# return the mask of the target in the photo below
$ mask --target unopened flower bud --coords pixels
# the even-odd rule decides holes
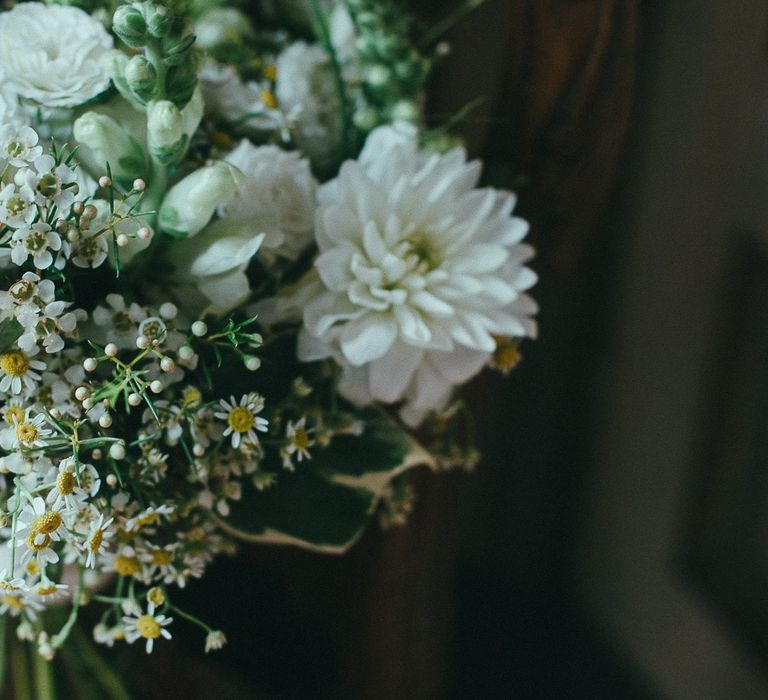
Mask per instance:
[[[173,18],[171,12],[166,6],[162,5],[147,4],[145,12],[146,24],[148,31],[153,37],[160,38],[167,36],[172,25]]]
[[[109,413],[105,413],[99,418],[98,422],[101,427],[106,429],[112,426],[113,421],[111,416]]]
[[[97,368],[98,364],[96,358],[88,357],[83,362],[83,368],[88,372],[92,372]]]
[[[255,356],[246,356],[244,363],[246,368],[251,371],[255,371],[259,369],[261,365],[261,361],[259,357]]]
[[[80,147],[78,151],[78,160],[92,172],[103,172],[105,162],[110,162],[116,175],[130,180],[140,173],[143,166],[143,154],[129,134],[113,119],[106,115],[91,111],[80,116],[74,123],[73,134]]]
[[[112,343],[108,343],[105,347],[104,352],[109,357],[115,357],[118,353],[118,348],[116,344]]]
[[[203,321],[196,321],[192,324],[191,329],[194,336],[201,337],[207,335],[208,329],[207,324]]]
[[[141,404],[142,400],[141,396],[136,393],[131,393],[128,397],[128,402],[130,406],[135,407],[139,406]]]
[[[168,357],[163,357],[160,363],[160,367],[162,371],[168,373],[172,372],[175,368],[175,363],[172,358]]]
[[[82,401],[86,399],[89,395],[89,391],[87,387],[83,386],[79,386],[75,391],[75,397],[78,401]]]
[[[94,406],[94,401],[92,398],[88,397],[82,401],[82,406],[85,411],[87,411],[91,410]]]
[[[188,345],[182,345],[177,352],[179,358],[185,361],[189,360],[195,355],[194,351],[192,347]]]
[[[115,241],[117,246],[120,248],[126,248],[129,244],[130,240],[126,234],[122,233],[117,236]]]
[[[130,47],[134,48],[138,48],[144,45],[146,39],[147,25],[143,14],[138,7],[131,5],[120,5],[114,14],[112,28],[116,35]]]
[[[127,83],[133,93],[142,101],[147,100],[151,97],[156,87],[157,77],[156,71],[153,65],[142,55],[136,55],[131,58],[126,65],[124,71],[124,76]]]
[[[145,226],[138,229],[137,233],[137,237],[141,240],[145,241],[150,239],[153,235],[152,230],[148,227]]]
[[[116,460],[121,460],[125,458],[126,452],[124,444],[120,442],[116,442],[111,445],[109,451],[110,457]]]
[[[144,191],[146,187],[146,184],[144,180],[140,178],[138,178],[133,181],[132,186],[134,191],[140,192]]]
[[[161,228],[170,234],[179,237],[190,237],[196,235],[207,225],[217,208],[231,199],[237,193],[242,176],[236,168],[223,161],[218,161],[193,172],[170,189],[161,205],[158,218]]]
[[[106,476],[106,483],[112,488],[113,488],[118,484],[118,480],[115,474],[111,473]]]
[[[150,344],[149,338],[144,335],[139,335],[136,340],[136,344],[137,348],[142,349],[142,350],[148,348]]]
[[[104,188],[108,188],[112,186],[112,179],[107,176],[101,176],[98,181],[99,187]]]
[[[158,394],[162,392],[164,388],[164,386],[162,382],[158,380],[155,380],[150,383],[150,389],[153,393]]]
[[[149,104],[147,115],[148,140],[151,153],[159,161],[165,163],[171,162],[176,154],[181,150],[184,144],[184,120],[181,112],[176,105],[166,99]]]

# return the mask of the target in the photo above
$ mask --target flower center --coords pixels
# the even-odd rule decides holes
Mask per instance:
[[[114,567],[118,574],[125,576],[133,575],[139,572],[141,567],[139,561],[134,557],[128,557],[121,555],[119,555],[115,558]]]
[[[310,445],[310,440],[308,432],[304,429],[297,429],[293,437],[293,442],[297,449],[302,451],[307,449]]]
[[[143,638],[150,639],[155,639],[159,637],[161,628],[154,617],[145,614],[139,617],[136,624],[137,631]]]
[[[248,432],[253,426],[255,421],[253,413],[244,407],[236,407],[228,413],[228,424],[235,432],[242,433]]]
[[[99,529],[94,532],[94,533],[90,541],[89,546],[91,552],[97,553],[99,549],[103,542],[104,535],[103,530]]]
[[[35,590],[36,594],[42,596],[52,595],[56,593],[58,589],[57,589],[56,585],[52,584],[47,586],[42,586]]]
[[[10,158],[17,158],[23,154],[25,150],[25,146],[22,142],[15,140],[10,140],[6,146],[6,152]]]
[[[6,595],[1,598],[3,604],[13,609],[22,610],[25,606],[23,602],[20,598],[16,596]]]
[[[19,406],[11,406],[6,409],[5,416],[6,422],[12,425],[22,423],[24,422],[25,415],[25,411]]]
[[[172,553],[166,550],[156,550],[152,552],[152,563],[159,566],[164,566],[169,564],[172,558]]]
[[[48,239],[44,231],[34,231],[27,236],[25,240],[25,247],[31,252],[38,252],[47,248],[48,243]]]
[[[30,364],[28,358],[23,352],[17,351],[13,351],[0,355],[0,369],[6,374],[12,377],[20,377],[26,374]]]
[[[69,495],[73,492],[76,485],[76,478],[72,471],[67,470],[59,474],[56,483],[57,488],[62,495]]]
[[[24,214],[28,208],[28,202],[22,197],[17,195],[9,199],[6,204],[6,207],[9,213],[13,216],[19,216]]]
[[[62,519],[60,514],[56,512],[46,512],[35,520],[32,530],[36,534],[43,534],[47,536],[55,532],[62,525]]]
[[[60,183],[59,178],[52,174],[45,174],[40,180],[37,186],[38,191],[46,198],[53,198],[60,190]]]
[[[17,437],[21,442],[28,443],[32,443],[38,438],[38,430],[33,424],[26,422],[19,424],[16,428],[16,433]]]

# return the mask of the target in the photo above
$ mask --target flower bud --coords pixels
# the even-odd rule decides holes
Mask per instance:
[[[113,30],[117,36],[129,46],[133,48],[139,48],[143,46],[146,40],[147,26],[144,16],[140,9],[133,5],[121,5],[115,12],[113,18]]]
[[[237,192],[242,175],[236,168],[221,160],[193,172],[178,183],[168,192],[160,208],[158,220],[160,226],[166,233],[178,237],[191,237],[200,232],[208,223],[217,207],[231,199]]]
[[[156,87],[157,77],[156,71],[153,65],[142,55],[136,55],[129,60],[124,69],[124,76],[129,88],[140,100],[145,101],[151,97]]]
[[[130,180],[139,175],[144,166],[144,154],[139,144],[115,121],[106,115],[95,112],[87,112],[75,121],[73,131],[74,137],[80,146],[78,150],[78,160],[91,172],[99,173],[104,171],[105,164],[109,163],[114,174],[121,178]]]
[[[163,5],[156,5],[147,3],[145,6],[145,19],[148,32],[154,37],[159,38],[167,36],[172,26],[173,16],[169,9]]]
[[[166,99],[149,104],[147,116],[148,139],[150,151],[153,157],[162,163],[170,163],[183,147],[185,142],[184,121],[181,111],[171,102]]]

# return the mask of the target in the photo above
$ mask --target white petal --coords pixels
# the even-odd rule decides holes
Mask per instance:
[[[349,322],[345,325],[340,338],[342,351],[349,362],[354,366],[359,366],[381,357],[390,349],[397,335],[397,324],[391,314],[369,313],[358,319]]]

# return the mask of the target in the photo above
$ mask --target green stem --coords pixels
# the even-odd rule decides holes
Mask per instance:
[[[342,138],[343,150],[342,157],[346,158],[352,155],[352,149],[353,127],[348,97],[341,67],[336,50],[333,45],[326,17],[317,0],[308,0],[315,20],[316,32],[330,59],[337,91],[341,105],[342,119]]]
[[[53,676],[52,662],[45,659],[38,653],[35,653],[34,667],[36,691],[36,697],[40,700],[55,700],[56,696],[55,687]]]
[[[429,48],[439,41],[442,37],[457,25],[463,18],[471,13],[486,2],[486,0],[467,0],[465,3],[456,8],[442,19],[433,25],[427,33],[423,36],[419,42],[419,46],[423,48]]]
[[[35,700],[33,695],[30,674],[28,656],[28,645],[24,643],[15,643],[13,649],[12,655],[13,667],[13,684],[14,694],[13,696],[15,700]]]
[[[211,627],[198,618],[190,614],[185,612],[177,607],[169,603],[168,608],[181,617],[205,630],[207,633],[211,633],[213,630]]]

